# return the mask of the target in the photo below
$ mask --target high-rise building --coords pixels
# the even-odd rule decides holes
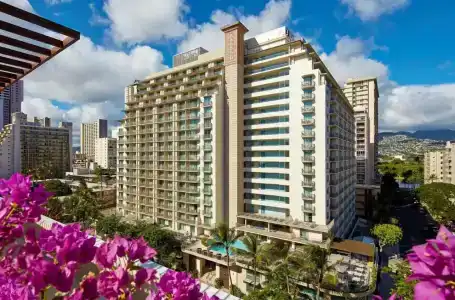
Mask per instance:
[[[348,79],[344,86],[344,92],[347,98],[355,110],[367,112],[369,121],[368,136],[366,136],[364,128],[358,127],[361,132],[357,132],[357,136],[365,135],[365,155],[361,154],[361,159],[357,160],[358,166],[357,173],[363,173],[362,168],[371,173],[364,176],[359,176],[358,184],[374,184],[378,179],[377,165],[378,159],[378,105],[379,95],[377,82],[377,78],[371,77],[369,78]]]
[[[202,49],[197,49],[175,56],[175,67],[154,74],[127,87],[125,91],[125,110],[124,129],[119,130],[118,165],[118,210],[126,216],[139,219],[148,219],[175,230],[195,235],[204,234],[217,223],[226,222],[243,232],[257,234],[266,239],[282,239],[296,244],[313,243],[325,245],[331,232],[340,237],[346,236],[352,227],[355,214],[355,202],[354,111],[337,83],[310,44],[301,39],[295,39],[285,27],[279,28],[245,40],[244,35],[248,30],[239,22],[221,29],[225,35],[224,49],[208,52]]]
[[[100,119],[92,123],[81,123],[80,138],[81,153],[86,155],[87,159],[95,160],[95,152],[96,142],[98,138],[104,138],[108,137],[108,124],[107,120]]]
[[[452,175],[452,171],[455,170],[455,141],[447,141],[445,149],[425,153],[424,158],[424,183],[441,182],[446,183],[455,184],[455,176]]]
[[[96,140],[95,153],[95,162],[101,167],[105,169],[116,169],[117,163],[117,139],[113,138],[99,138]]]
[[[70,171],[71,167],[72,153],[71,155],[72,123],[68,122],[61,122],[58,127],[45,126],[40,122],[28,122],[26,113],[13,113],[12,123],[4,126],[0,134],[0,178],[6,178],[17,172],[29,173],[32,170],[42,169],[48,171],[50,176],[63,177],[66,171]]]
[[[21,105],[24,99],[24,91],[23,87],[24,83],[21,79],[10,86],[4,89],[0,94],[0,128],[3,128],[6,124],[11,124],[12,120],[12,114],[16,112],[21,112]]]
[[[356,148],[355,148],[357,168],[356,172],[357,174],[357,184],[370,184],[374,182],[374,170],[370,160],[371,156],[370,152],[371,150],[369,146],[369,118],[368,111],[362,108],[356,107],[354,113],[355,118],[356,138]]]

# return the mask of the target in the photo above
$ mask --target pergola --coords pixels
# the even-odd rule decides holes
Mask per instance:
[[[4,89],[34,70],[80,39],[80,33],[74,30],[54,22],[0,1],[0,13],[14,17],[3,20],[0,19],[0,93]],[[14,20],[21,20],[19,25],[15,22],[10,22],[9,19]],[[40,27],[42,32],[38,32],[33,29]]]

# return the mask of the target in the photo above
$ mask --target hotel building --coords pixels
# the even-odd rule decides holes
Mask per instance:
[[[356,120],[357,126],[356,142],[357,146],[356,154],[357,158],[357,183],[365,185],[375,184],[378,179],[377,167],[378,159],[378,105],[379,95],[377,82],[377,78],[372,77],[368,78],[348,79],[344,86],[343,90],[347,98],[353,107],[355,111],[364,112],[369,116],[365,120],[368,124],[368,128],[365,127],[366,122],[362,127]],[[361,118],[360,115],[355,119]],[[361,149],[363,147],[364,151]]]
[[[7,178],[16,172],[29,173],[30,170],[35,170],[42,167],[45,167],[55,173],[54,176],[63,177],[67,171],[71,171],[72,157],[72,122],[60,122],[59,127],[51,127],[49,118],[39,120],[35,118],[33,122],[27,121],[27,115],[23,113],[14,113],[12,119],[12,124],[5,125],[0,132],[0,178]]]
[[[24,83],[21,79],[3,90],[0,94],[0,128],[2,128],[6,125],[12,123],[12,114],[17,112],[21,112],[21,105],[24,99]]]
[[[109,138],[97,138],[95,146],[95,162],[102,168],[107,169],[111,169],[115,170],[117,163],[117,138]]]
[[[104,138],[108,137],[108,124],[107,120],[100,119],[93,123],[81,123],[80,128],[80,139],[81,153],[86,155],[87,159],[91,160],[95,160],[95,150],[98,137],[99,138]]]
[[[219,222],[225,222],[241,231],[255,233],[267,239],[282,239],[294,243],[325,243],[330,232],[343,238],[348,233],[355,215],[355,202],[354,111],[339,86],[312,47],[305,40],[295,39],[284,26],[245,40],[244,35],[248,30],[240,22],[221,29],[225,35],[225,48],[210,53],[201,48],[174,56],[174,67],[154,74],[125,88],[125,110],[124,129],[119,131],[118,164],[118,211],[132,219],[147,219],[176,230],[194,235],[205,234]]]
[[[434,182],[441,182],[446,183],[455,184],[455,177],[452,173],[455,168],[455,141],[448,141],[445,148],[441,150],[428,152],[424,156],[424,183],[426,184]]]

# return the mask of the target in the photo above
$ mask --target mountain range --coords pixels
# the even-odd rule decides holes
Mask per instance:
[[[428,139],[442,141],[446,141],[455,140],[455,130],[443,129],[439,129],[441,130],[420,130],[413,132],[402,131],[394,132],[380,132],[379,135],[379,140],[382,140],[382,138],[392,136],[399,135],[403,135],[414,138],[419,139]]]

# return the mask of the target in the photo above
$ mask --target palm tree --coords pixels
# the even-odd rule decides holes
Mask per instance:
[[[257,268],[264,262],[265,258],[264,248],[259,237],[256,235],[252,235],[248,234],[242,241],[245,246],[246,250],[242,250],[238,249],[237,252],[241,255],[245,256],[249,259],[248,266],[253,268],[254,276],[254,283],[253,290],[255,290],[257,286]]]
[[[431,174],[429,178],[429,179],[431,182],[431,183],[435,182],[433,181],[437,179],[437,178],[435,174]]]
[[[229,276],[229,289],[232,285],[232,280],[230,270],[230,260],[231,250],[236,241],[241,237],[241,233],[236,233],[235,228],[229,228],[227,224],[221,223],[216,226],[211,232],[211,236],[210,245],[213,246],[222,246],[225,250],[227,257],[227,268]]]

